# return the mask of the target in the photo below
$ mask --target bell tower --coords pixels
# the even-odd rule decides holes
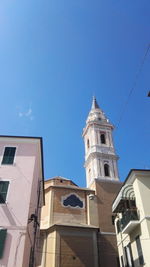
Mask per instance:
[[[92,106],[87,119],[85,128],[83,130],[83,135],[85,146],[85,159],[86,181],[87,187],[90,187],[95,179],[115,181],[119,181],[118,171],[117,164],[118,157],[115,152],[113,141],[112,134],[114,127],[109,121],[106,117],[104,113],[100,108],[97,102],[95,97],[93,97]]]

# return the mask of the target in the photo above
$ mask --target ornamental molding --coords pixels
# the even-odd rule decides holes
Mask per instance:
[[[87,167],[91,160],[95,159],[106,160],[118,160],[119,158],[117,155],[113,154],[109,154],[97,152],[93,152],[91,153],[90,153],[85,161],[84,166],[85,167]]]
[[[61,205],[65,208],[81,209],[84,209],[85,207],[85,200],[82,198],[77,195],[79,194],[74,193],[70,193],[61,197]]]

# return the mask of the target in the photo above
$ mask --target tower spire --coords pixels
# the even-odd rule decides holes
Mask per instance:
[[[95,96],[93,96],[92,107],[91,109],[99,109],[99,105],[98,104]]]
[[[86,123],[87,124],[89,123],[87,122],[93,121],[97,121],[98,124],[101,120],[102,123],[102,121],[106,123],[110,122],[109,121],[105,115],[101,108],[100,108],[95,96],[93,96],[91,109],[88,116]]]

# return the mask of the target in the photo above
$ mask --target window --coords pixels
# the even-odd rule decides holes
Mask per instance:
[[[90,180],[91,176],[91,169],[89,169],[88,172],[88,177]]]
[[[104,175],[106,176],[110,176],[109,164],[108,166],[107,162],[105,165],[104,163]]]
[[[71,194],[71,195],[67,197],[63,200],[63,204],[65,207],[69,206],[75,208],[76,207],[83,208],[83,201],[81,201],[79,197],[78,198],[75,194]]]
[[[90,147],[90,143],[88,138],[87,140],[87,147],[88,149]]]
[[[121,255],[121,263],[122,267],[124,267],[123,255],[122,257]]]
[[[112,221],[112,225],[116,224],[115,223],[115,217],[117,216],[113,215],[111,217]]]
[[[132,251],[131,247],[131,243],[129,243],[128,246],[129,251],[132,265],[130,266],[134,267],[134,263]]]
[[[117,234],[119,234],[121,230],[120,220],[117,220],[116,225],[117,230]]]
[[[7,181],[0,181],[0,204],[5,203],[8,189],[9,182]]]
[[[14,160],[15,153],[16,149],[16,147],[5,147],[4,156],[3,154],[2,164],[13,164]]]
[[[3,254],[5,242],[6,239],[7,229],[0,229],[0,260],[3,256]]]
[[[136,240],[137,251],[138,253],[139,261],[140,265],[143,265],[144,263],[143,253],[142,250],[140,238],[138,235],[135,240]]]
[[[106,144],[106,140],[105,133],[101,133],[100,135],[101,141],[102,144]]]
[[[131,244],[129,243],[125,248],[126,261],[126,265],[129,267],[134,267],[133,256],[132,255]]]

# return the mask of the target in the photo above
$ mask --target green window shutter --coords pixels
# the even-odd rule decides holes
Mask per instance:
[[[0,204],[5,203],[8,189],[9,183],[8,181],[0,181]]]
[[[5,147],[4,156],[3,157],[2,164],[13,164],[15,154],[16,148],[17,147]]]
[[[3,256],[3,254],[5,243],[7,231],[7,229],[0,229],[0,260]]]

